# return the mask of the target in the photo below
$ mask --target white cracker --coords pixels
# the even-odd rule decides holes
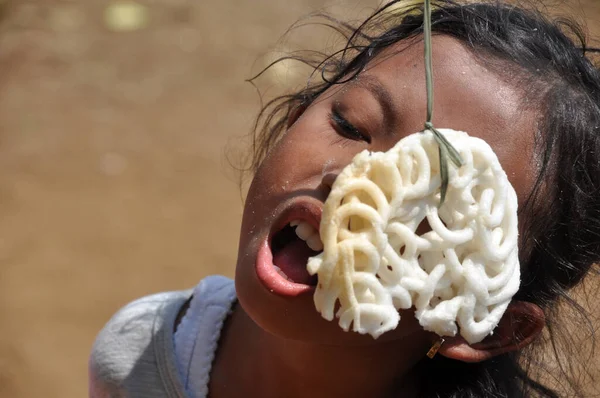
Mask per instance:
[[[519,286],[520,278],[517,243],[517,196],[492,149],[482,140],[454,130],[439,129],[460,153],[465,163],[461,168],[449,167],[449,183],[445,203],[438,209],[440,197],[440,182],[438,145],[431,132],[413,134],[401,140],[388,153],[362,151],[338,176],[324,207],[320,233],[324,246],[323,253],[309,259],[308,269],[311,274],[318,274],[319,282],[314,298],[317,310],[328,320],[338,317],[341,328],[376,337],[395,328],[400,320],[398,309],[415,308],[417,318],[424,329],[445,336],[453,336],[459,332],[471,344],[482,340],[493,331]],[[418,235],[417,229],[425,220],[432,230]],[[340,304],[338,312],[334,314],[336,302]]]

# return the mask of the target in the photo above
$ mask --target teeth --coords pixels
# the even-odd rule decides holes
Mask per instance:
[[[308,247],[314,251],[323,251],[323,244],[320,238],[318,231],[313,228],[310,224],[304,221],[298,220],[293,220],[289,226],[296,227],[295,232],[298,237],[306,242]]]
[[[307,239],[316,233],[315,229],[309,224],[305,222],[300,222],[295,231],[298,237],[301,239],[306,241]]]

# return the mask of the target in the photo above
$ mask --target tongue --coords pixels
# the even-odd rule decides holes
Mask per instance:
[[[309,285],[316,285],[317,280],[317,276],[311,276],[307,270],[307,266],[308,258],[317,254],[317,253],[309,248],[304,241],[297,239],[288,244],[277,252],[273,258],[273,262],[292,282]]]

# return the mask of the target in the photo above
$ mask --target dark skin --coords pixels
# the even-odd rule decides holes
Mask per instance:
[[[274,228],[273,224],[282,211],[301,202],[322,208],[335,176],[362,150],[386,151],[405,136],[422,130],[426,112],[426,99],[422,40],[396,44],[374,59],[356,80],[330,88],[306,109],[295,114],[285,135],[264,161],[255,176],[249,191],[242,225],[236,276],[236,287],[239,303],[226,323],[213,367],[209,386],[212,398],[241,397],[365,397],[418,396],[418,376],[415,367],[438,337],[422,330],[411,311],[401,311],[401,321],[397,328],[375,340],[371,337],[342,331],[336,323],[323,320],[314,308],[311,293],[289,297],[275,294],[265,287],[257,277],[255,267],[257,252]],[[456,39],[437,35],[433,40],[435,84],[434,126],[465,131],[488,142],[497,155],[516,191],[521,205],[531,188],[535,172],[533,161],[533,136],[536,116],[535,111],[521,108],[521,92],[483,66]],[[459,337],[448,338],[438,354],[463,361],[475,362],[528,345],[539,333],[544,323],[543,312],[533,304],[513,302],[493,335],[472,347]],[[335,108],[341,116],[361,133],[349,133],[331,120],[330,113]]]

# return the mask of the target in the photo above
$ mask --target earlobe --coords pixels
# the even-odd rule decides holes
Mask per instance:
[[[302,103],[298,103],[289,113],[286,126],[289,129],[300,117],[303,114],[307,107],[308,106]]]
[[[470,346],[461,336],[446,338],[437,354],[456,360],[472,363],[484,361],[499,355],[520,350],[533,342],[540,334],[545,324],[545,315],[539,306],[528,302],[516,301],[510,304],[500,322],[492,334],[481,342]]]

